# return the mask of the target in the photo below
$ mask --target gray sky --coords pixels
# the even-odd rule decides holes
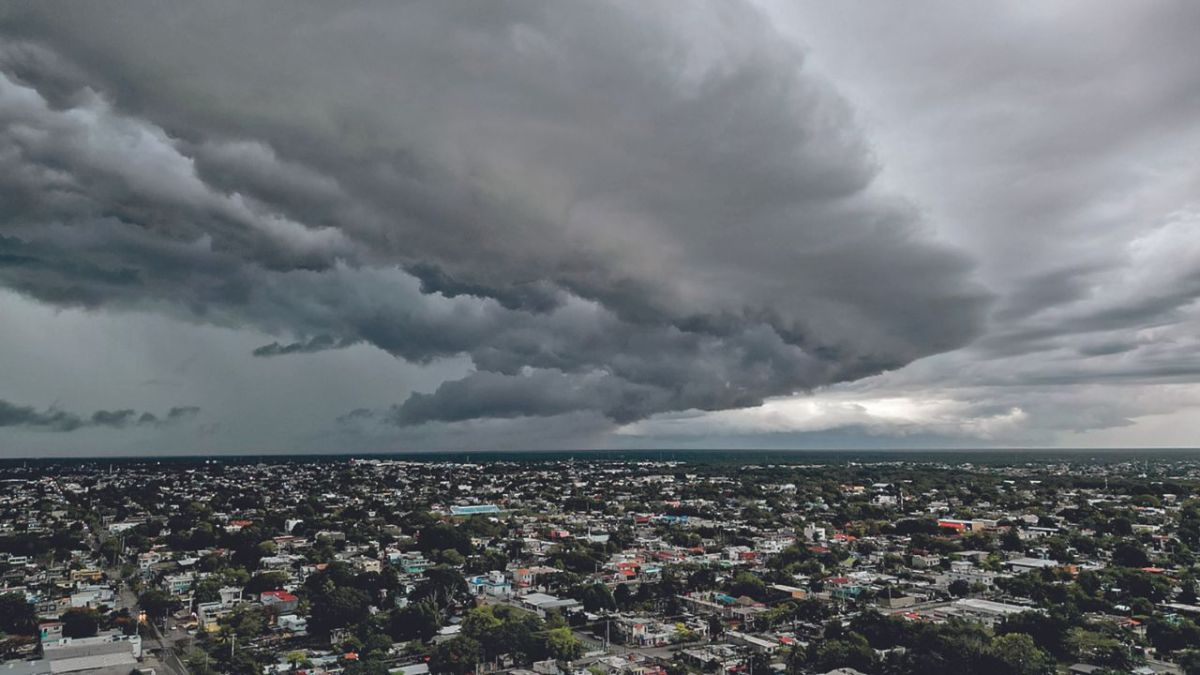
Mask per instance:
[[[289,452],[498,448],[722,447],[1191,446],[1200,428],[1200,41],[1200,6],[1190,2],[922,3],[717,2],[545,2],[361,3],[208,1],[183,5],[144,1],[107,5],[42,2],[0,8],[0,455]]]

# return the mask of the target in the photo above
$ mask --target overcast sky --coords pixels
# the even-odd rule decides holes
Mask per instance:
[[[187,2],[69,3],[52,0],[0,8],[0,456],[558,448],[1195,446],[1200,436],[1200,4],[1192,2],[648,2]]]

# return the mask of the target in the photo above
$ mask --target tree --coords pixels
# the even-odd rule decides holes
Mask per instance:
[[[441,621],[437,607],[431,602],[425,601],[410,604],[403,608],[393,611],[389,618],[387,626],[387,631],[392,638],[400,641],[417,640],[426,641],[432,638],[440,627]]]
[[[819,672],[824,672],[838,668],[845,667],[853,668],[866,672],[873,670],[875,659],[875,653],[867,642],[861,635],[850,633],[843,639],[837,639],[814,643],[810,648],[808,659],[810,664]]]
[[[223,619],[222,623],[239,639],[246,640],[257,637],[263,633],[267,625],[267,618],[263,607],[255,605],[243,604],[232,613]]]
[[[1154,647],[1161,653],[1167,653],[1200,644],[1200,626],[1188,619],[1181,619],[1171,622],[1155,617],[1150,620],[1147,626],[1147,636]]]
[[[265,591],[281,589],[288,581],[288,577],[285,573],[279,572],[267,572],[254,575],[245,586],[244,591],[247,595],[255,596]]]
[[[493,607],[496,616],[504,623],[497,636],[501,646],[495,651],[506,651],[519,661],[528,661],[545,657],[545,643],[541,636],[548,627],[548,623],[535,614],[503,606]],[[552,612],[547,618],[554,617]]]
[[[447,673],[451,675],[465,675],[474,671],[479,663],[482,655],[482,649],[478,641],[465,636],[461,636],[441,643],[434,649],[429,662],[430,669],[436,673]]]
[[[484,605],[473,609],[467,613],[462,623],[462,634],[479,642],[481,646],[483,655],[488,658],[493,658],[501,653],[505,646],[500,636],[500,632],[506,623],[496,615],[492,607]]]
[[[1193,649],[1181,653],[1177,659],[1178,664],[1182,669],[1185,675],[1200,675],[1200,650]]]
[[[220,575],[215,575],[199,580],[195,585],[193,591],[193,597],[196,603],[203,603],[215,601],[219,599],[219,591],[222,587],[224,581]]]
[[[138,604],[151,620],[158,621],[163,619],[177,607],[178,603],[174,597],[161,589],[149,589],[141,594],[138,599]]]
[[[715,572],[711,569],[704,567],[696,570],[689,575],[686,584],[688,590],[710,590],[716,587],[717,581]]]
[[[874,610],[868,610],[852,618],[850,624],[850,629],[866,638],[873,648],[884,649],[895,647],[904,640],[905,625],[903,621],[895,618],[885,616]]]
[[[350,661],[343,671],[345,675],[388,675],[389,671],[388,666],[378,660],[372,659],[357,661]]]
[[[956,579],[950,583],[948,589],[951,595],[958,597],[964,597],[970,592],[970,584],[966,580],[960,579]]]
[[[998,675],[1053,675],[1055,671],[1055,660],[1045,651],[1038,647],[1031,636],[1023,633],[1011,633],[994,639],[985,652],[992,667],[990,670]]]
[[[1074,657],[1107,667],[1119,670],[1128,670],[1132,668],[1135,660],[1134,656],[1126,646],[1117,640],[1099,633],[1077,627],[1070,631],[1067,638],[1067,646],[1070,652]]]
[[[1126,567],[1139,568],[1149,565],[1149,559],[1143,548],[1135,542],[1127,541],[1122,541],[1114,546],[1112,554],[1112,561],[1114,565]]]
[[[228,672],[234,675],[261,675],[262,671],[261,666],[249,650],[238,650],[228,662]]]
[[[308,658],[306,652],[303,650],[295,650],[290,652],[286,655],[286,659],[291,669],[295,670],[299,668],[311,666],[311,662]]]
[[[495,570],[504,570],[508,563],[508,555],[502,550],[494,548],[489,548],[478,555],[472,557],[469,564],[469,568],[472,572],[483,573]]]
[[[98,631],[100,623],[100,616],[96,610],[85,608],[70,608],[60,618],[63,623],[63,636],[70,638],[81,638],[95,636]]]
[[[421,529],[418,535],[418,546],[422,552],[430,553],[447,549],[453,549],[464,556],[472,554],[472,548],[470,538],[465,532],[447,523],[435,523]]]
[[[1068,631],[1077,618],[1065,610],[1056,608],[1047,614],[1035,611],[1030,611],[1008,616],[997,629],[998,635],[1017,634],[1025,634],[1031,636],[1039,647],[1060,658],[1067,658],[1066,641]]]
[[[587,611],[593,612],[616,609],[616,601],[611,591],[603,584],[597,583],[585,587],[579,591],[577,597]]]
[[[7,593],[0,595],[0,632],[17,635],[33,635],[37,633],[37,618],[34,606],[27,601],[24,593]]]
[[[410,596],[410,600],[417,601],[428,599],[433,601],[440,607],[447,607],[455,597],[463,596],[468,593],[467,583],[460,571],[442,564],[428,568],[425,572],[425,579],[413,592]]]
[[[1024,550],[1024,545],[1015,527],[1010,527],[1000,536],[1000,542],[1003,549],[1007,551],[1020,551]]]
[[[624,584],[619,584],[614,593],[614,600],[618,607],[622,609],[626,609],[630,607],[633,601],[633,594],[628,585]]]
[[[583,650],[582,644],[568,627],[560,627],[548,631],[546,637],[546,651],[554,658],[561,661],[569,661],[579,657]]]
[[[766,586],[762,579],[750,572],[743,571],[736,574],[728,589],[729,594],[736,597],[747,596],[760,601],[764,599],[766,595]]]
[[[365,619],[369,614],[370,598],[361,590],[346,586],[334,588],[314,598],[312,613],[313,622],[318,628],[327,630],[357,623]]]

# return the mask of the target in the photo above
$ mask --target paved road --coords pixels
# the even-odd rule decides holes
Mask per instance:
[[[188,670],[181,660],[173,647],[177,643],[169,638],[165,640],[157,627],[152,626],[152,630],[159,649],[160,656],[159,661],[165,666],[165,670],[171,675],[188,675]]]
[[[165,638],[156,626],[151,626],[151,636],[143,637],[143,649],[146,665],[162,671],[169,675],[188,675],[188,671],[173,648],[180,640],[188,637],[185,630],[168,631]],[[117,608],[128,608],[131,615],[136,617],[139,611],[137,597],[129,587],[120,580],[120,569],[111,568],[105,571],[109,578],[115,580],[118,585]]]

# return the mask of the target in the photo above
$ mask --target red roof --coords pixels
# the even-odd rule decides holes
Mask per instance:
[[[297,596],[283,590],[274,590],[270,591],[265,591],[260,594],[260,598],[272,597],[281,602],[290,602],[298,600]]]

